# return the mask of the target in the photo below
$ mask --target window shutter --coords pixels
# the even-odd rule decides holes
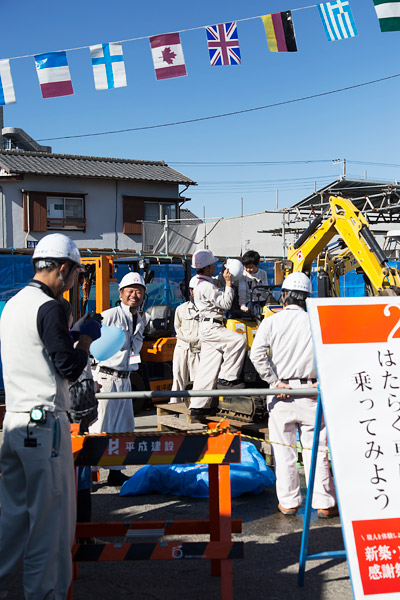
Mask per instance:
[[[128,234],[142,234],[142,223],[137,222],[144,219],[144,201],[141,199],[135,197],[123,196],[123,233]]]
[[[28,207],[27,192],[23,192],[23,231],[27,232],[28,230]]]
[[[45,193],[41,192],[23,192],[23,231],[29,231],[27,230],[38,232],[47,231],[47,197]]]

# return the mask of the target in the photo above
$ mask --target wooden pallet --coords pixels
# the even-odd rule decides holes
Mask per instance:
[[[158,431],[173,431],[185,432],[205,430],[207,426],[199,423],[190,423],[190,411],[184,402],[169,404],[157,404],[157,427]],[[265,458],[267,465],[272,466],[273,464],[272,450],[269,441],[269,429],[265,427],[265,423],[248,423],[229,417],[219,415],[212,417],[206,417],[206,422],[219,422],[226,419],[229,423],[230,429],[233,432],[241,431],[242,435],[251,437],[257,448]]]

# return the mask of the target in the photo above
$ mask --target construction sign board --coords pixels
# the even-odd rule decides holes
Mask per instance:
[[[324,416],[328,434],[342,526],[354,595],[355,599],[386,600],[400,597],[400,338],[400,297],[375,297],[371,298],[309,299],[307,303],[311,323]]]

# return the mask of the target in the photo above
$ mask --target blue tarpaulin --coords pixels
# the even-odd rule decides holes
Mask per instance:
[[[131,496],[155,493],[202,498],[208,498],[208,465],[146,465],[140,469],[127,481],[123,485],[120,492],[120,496]],[[246,493],[257,494],[261,493],[264,488],[271,487],[275,484],[275,476],[273,472],[266,464],[264,459],[252,443],[241,441],[241,464],[230,464],[231,496],[236,497]]]

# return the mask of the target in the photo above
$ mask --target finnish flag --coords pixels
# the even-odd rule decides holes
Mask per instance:
[[[4,105],[14,103],[16,102],[14,88],[11,73],[9,59],[0,60],[0,105]]]
[[[91,46],[90,47],[95,85],[96,90],[112,89],[114,88],[127,86],[125,69],[122,48],[122,44],[117,42],[107,43]]]

